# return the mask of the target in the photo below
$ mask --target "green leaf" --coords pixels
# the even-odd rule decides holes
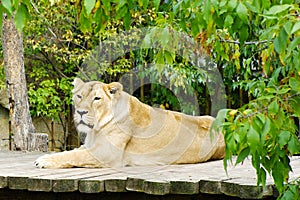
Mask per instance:
[[[245,4],[249,10],[250,10],[255,13],[259,13],[260,11],[259,12],[259,7],[251,4],[249,2],[245,2]]]
[[[271,2],[269,1],[261,1],[262,7],[262,8],[267,9],[269,9],[271,5]]]
[[[255,118],[254,116],[252,120],[252,125],[254,129],[258,132],[262,132],[260,131],[262,130],[264,125],[265,119],[264,115],[260,113],[258,113]]]
[[[293,110],[293,115],[296,117],[300,118],[300,105],[299,107],[300,103],[300,96],[296,96],[292,98],[289,100],[291,106]]]
[[[274,40],[274,48],[277,53],[280,53],[282,49],[280,43],[279,39],[277,36]]]
[[[258,171],[257,169],[257,174],[258,184],[262,184],[264,187],[266,183],[266,170],[262,167],[260,167]]]
[[[166,48],[167,44],[168,45],[170,38],[169,30],[168,27],[166,27],[162,30],[161,35],[161,43],[163,48]]]
[[[193,36],[197,36],[198,35],[200,31],[199,27],[199,23],[197,19],[195,19],[190,23],[192,24],[191,27],[192,34]]]
[[[156,10],[157,11],[158,11],[160,4],[161,1],[159,0],[154,0],[154,2],[153,0],[154,6]]]
[[[246,7],[241,1],[238,5],[237,9],[236,11],[240,19],[246,24],[248,24],[248,12]]]
[[[163,69],[165,64],[165,60],[163,52],[163,50],[161,50],[157,53],[156,58],[156,68],[159,74],[161,74],[161,73]]]
[[[275,15],[282,12],[287,10],[291,8],[292,6],[293,5],[285,4],[283,5],[275,5],[270,8],[265,14],[270,15]]]
[[[96,2],[96,0],[84,0],[84,5],[87,15],[89,15],[94,7]]]
[[[150,48],[151,46],[151,36],[149,32],[148,34],[146,34],[142,42],[142,47],[145,48]]]
[[[131,16],[130,12],[126,12],[125,17],[124,15],[124,20],[123,21],[125,29],[128,30],[130,29],[131,21]]]
[[[292,88],[285,87],[281,88],[278,92],[278,94],[285,94],[291,90],[291,89]]]
[[[240,41],[241,44],[245,44],[243,43],[247,40],[249,32],[248,30],[248,26],[242,26],[241,30],[239,31]]]
[[[117,12],[116,19],[120,19],[126,15],[128,11],[128,9],[126,5],[123,6],[118,8],[120,9],[117,10]]]
[[[237,5],[237,0],[230,0],[228,3],[228,8],[231,10],[235,9]]]
[[[294,25],[292,29],[291,34],[292,34],[300,30],[300,21],[297,21]]]
[[[19,32],[21,32],[23,28],[24,27],[26,22],[29,17],[29,14],[27,8],[24,4],[21,4],[18,9],[15,15],[14,22]]]
[[[294,135],[292,135],[288,143],[288,150],[289,150],[291,154],[295,154],[300,152],[300,142],[296,136]]]
[[[109,0],[100,1],[103,3],[103,6],[107,13],[108,12],[111,10],[111,4]]]
[[[293,90],[297,92],[300,92],[300,79],[298,78],[293,77],[289,79],[289,85],[292,89]]]
[[[283,195],[280,199],[283,200],[287,200],[296,199],[298,198],[295,198],[296,193],[295,195],[292,191],[288,190],[289,191],[285,191]]]
[[[300,43],[300,36],[296,36],[298,37],[294,37],[294,38],[290,43],[288,46],[288,50],[287,48],[288,54],[292,54],[290,53],[294,50],[296,50],[296,49]]]
[[[164,53],[165,59],[170,66],[172,65],[174,60],[173,57],[170,52],[166,51]]]
[[[231,15],[227,15],[225,19],[224,24],[225,27],[229,27],[233,24],[234,20],[232,16]]]
[[[140,6],[145,10],[147,10],[149,2],[149,0],[142,0],[138,2],[143,5]]]
[[[284,188],[284,186],[283,185],[285,180],[284,179],[284,174],[286,170],[285,171],[286,166],[281,162],[277,162],[274,166],[273,170],[272,171],[272,176],[274,180],[277,190],[278,188],[279,193],[282,193]]]
[[[80,29],[82,32],[86,32],[91,29],[90,23],[88,19],[88,17],[87,19],[83,12],[81,12],[80,14],[79,21],[80,25]]]
[[[100,32],[103,30],[101,29],[105,27],[103,23],[103,17],[104,13],[102,13],[102,9],[97,9],[96,13],[94,15],[94,21],[95,21],[97,26],[96,27],[95,32]]]
[[[12,14],[13,12],[12,5],[10,0],[2,0],[2,4],[5,9],[10,13],[8,14]]]
[[[260,142],[260,136],[258,132],[251,126],[250,127],[250,128],[247,134],[247,139],[248,145],[249,145],[252,152],[257,150],[257,148]]]
[[[269,93],[273,93],[271,94],[277,93],[277,90],[276,89],[272,87],[267,87],[269,88],[265,88],[265,91]]]
[[[288,141],[290,140],[291,134],[289,131],[281,131],[278,137],[278,143],[281,149],[286,145],[287,145]]]
[[[268,112],[272,115],[278,114],[277,113],[279,109],[279,106],[276,100],[274,101],[272,101],[268,107]]]
[[[283,27],[280,31],[279,35],[274,39],[274,47],[276,52],[280,54],[286,49],[288,39],[288,35]]]
[[[268,138],[266,138],[268,133],[270,132],[271,128],[271,119],[270,121],[269,117],[266,117],[266,119],[263,127],[262,134],[262,140],[264,141]]]
[[[227,113],[232,109],[221,109],[218,113],[215,119],[212,124],[211,129],[216,131],[219,132],[222,128],[223,121],[224,123],[227,115]]]
[[[244,158],[247,158],[250,152],[250,148],[248,146],[242,150],[238,155],[235,165],[236,165],[240,163],[246,159]]]

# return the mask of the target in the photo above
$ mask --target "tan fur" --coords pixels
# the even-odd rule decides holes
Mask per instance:
[[[199,116],[195,117],[176,112],[154,108],[142,103],[134,97],[124,92],[121,84],[116,82],[108,84],[94,81],[85,83],[80,79],[76,78],[74,81],[73,99],[75,108],[74,121],[79,132],[85,132],[87,135],[84,145],[78,149],[70,151],[42,156],[35,161],[36,166],[42,168],[92,167],[116,167],[146,165],[155,165],[178,164],[204,162],[213,159],[223,159],[225,152],[225,145],[223,135],[218,133],[213,132],[211,138],[210,128],[214,118],[210,116]]]

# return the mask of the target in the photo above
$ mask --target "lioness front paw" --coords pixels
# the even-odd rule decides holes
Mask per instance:
[[[48,155],[44,155],[40,157],[36,160],[34,161],[34,165],[38,168],[59,168],[59,167],[54,156],[52,155],[46,154]]]

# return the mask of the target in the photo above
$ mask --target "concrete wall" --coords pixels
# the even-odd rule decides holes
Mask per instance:
[[[9,111],[5,108],[0,105],[0,150],[8,150],[9,144],[9,139],[8,141],[9,135]],[[54,132],[55,146],[55,150],[58,151],[62,148],[62,143],[60,143],[64,141],[64,133],[62,125],[58,122],[54,122]],[[46,133],[50,136],[48,136],[49,140],[49,151],[51,148],[51,135],[44,121],[40,118],[34,118],[33,121],[37,133]],[[50,128],[51,126],[51,120],[47,120],[47,123]]]
[[[8,149],[8,140],[9,134],[8,136],[9,129],[8,131],[9,125],[8,126],[9,120],[9,114],[8,110],[0,106],[0,150]]]

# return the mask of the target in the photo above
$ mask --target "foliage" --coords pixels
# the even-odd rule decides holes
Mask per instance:
[[[39,1],[37,5],[32,2],[34,8],[31,13],[31,20],[24,29],[25,60],[26,70],[28,74],[27,80],[29,89],[28,94],[31,107],[31,114],[34,116],[40,116],[62,121],[61,117],[66,116],[69,111],[68,105],[71,105],[71,81],[77,66],[89,52],[85,47],[90,41],[89,35],[75,34],[76,28],[74,28],[75,20],[74,9],[68,4],[64,4],[65,8],[60,7],[52,8],[50,4],[46,1]],[[51,12],[46,12],[51,8]]]
[[[64,83],[79,70],[79,66],[99,40],[103,41],[126,30],[144,27],[159,27],[163,31],[155,32],[155,28],[152,32],[146,35],[143,43],[145,51],[136,50],[126,54],[112,63],[102,63],[101,73],[106,75],[101,77],[107,81],[111,81],[139,66],[146,67],[144,63],[152,63],[156,67],[147,69],[156,71],[155,75],[167,73],[170,68],[175,75],[170,81],[178,86],[185,86],[183,80],[191,84],[198,97],[206,92],[202,85],[208,77],[206,73],[197,74],[193,69],[196,63],[177,55],[177,48],[187,52],[191,50],[190,46],[181,46],[171,45],[177,42],[174,31],[178,31],[194,38],[203,47],[205,52],[216,62],[223,79],[228,97],[228,107],[237,109],[226,109],[219,112],[215,123],[215,127],[222,127],[226,142],[226,157],[224,161],[224,167],[236,154],[237,158],[235,165],[241,163],[250,155],[253,166],[257,172],[258,184],[265,184],[267,172],[271,174],[282,199],[297,197],[297,185],[288,184],[288,173],[292,170],[289,163],[291,155],[299,152],[300,146],[297,136],[298,128],[295,124],[300,117],[300,77],[300,53],[299,49],[300,41],[299,0],[268,1],[262,0],[215,0],[195,1],[191,0],[175,1],[88,0],[80,0],[69,4],[58,0],[36,3],[39,12],[26,1],[13,1],[5,0],[0,7],[1,11],[11,14],[17,11],[18,15],[25,18],[15,17],[17,28],[22,29],[24,22],[30,12],[34,19],[27,28],[27,33],[36,33],[33,37],[26,33],[28,47],[26,57],[35,56],[28,61],[28,69],[32,69],[31,74],[31,102],[36,108],[36,113],[50,114],[60,110],[57,99],[47,99],[47,94],[59,97],[62,102],[65,97],[60,95],[70,89],[69,84]],[[158,44],[160,48],[146,49],[150,43]],[[43,70],[48,72],[49,77],[44,77]],[[151,34],[158,34],[158,37],[151,37]],[[49,104],[52,108],[44,107]],[[40,87],[38,83],[43,83]]]
[[[248,72],[251,62],[250,58],[245,58],[243,69],[236,63],[235,68],[244,71],[239,78],[237,83],[233,84],[233,87],[241,87],[247,90],[250,97],[256,98],[237,110],[222,110],[218,116],[215,125],[222,126],[226,142],[226,156],[224,160],[224,166],[227,167],[227,162],[231,160],[234,155],[238,156],[235,164],[240,164],[246,157],[251,156],[252,164],[257,173],[258,184],[265,185],[267,172],[273,177],[276,186],[283,200],[288,195],[293,195],[291,192],[282,194],[288,188],[295,188],[284,184],[289,182],[288,175],[291,170],[289,156],[299,153],[300,148],[300,144],[296,134],[299,131],[295,120],[300,117],[299,107],[300,103],[300,95],[299,42],[300,31],[299,24],[299,5],[294,4],[290,1],[283,5],[276,2],[261,1],[263,2],[251,2],[238,2],[234,7],[237,13],[235,17],[226,11],[223,15],[226,25],[226,19],[238,17],[243,24],[247,25],[247,33],[241,30],[228,29],[240,40],[235,40],[234,44],[242,44],[246,55],[252,53],[252,57],[258,57],[258,62],[259,76]],[[248,50],[246,39],[253,35],[257,36],[257,40],[256,45],[261,47],[253,52]],[[250,19],[253,25],[248,24]]]

